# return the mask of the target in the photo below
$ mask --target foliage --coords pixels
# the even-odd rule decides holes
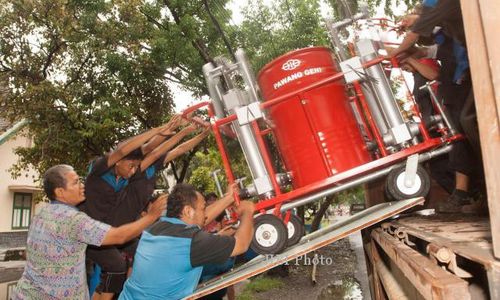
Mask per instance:
[[[246,50],[255,70],[259,70],[264,64],[287,51],[308,46],[329,45],[322,21],[320,0],[275,0],[268,6],[261,0],[252,1],[243,10],[244,21],[239,25],[231,24],[231,14],[227,8],[228,0],[135,0],[129,1],[83,0],[0,0],[0,106],[3,116],[13,120],[24,118],[30,120],[28,127],[34,139],[34,147],[17,149],[20,159],[12,170],[15,176],[28,166],[32,166],[40,173],[53,164],[60,163],[73,164],[82,175],[89,159],[106,152],[119,141],[167,121],[173,110],[172,94],[167,83],[177,83],[198,96],[207,94],[201,69],[203,64],[222,54],[231,56],[233,49],[241,47]],[[193,152],[183,158],[179,181],[194,175],[191,181],[208,190],[215,188],[207,182],[209,170],[222,167],[215,155],[208,151],[208,158],[196,156],[192,174],[186,170]],[[339,3],[347,3],[351,12],[357,11],[357,1],[327,0],[337,18],[344,17],[346,9]],[[244,161],[237,145],[230,144],[227,149],[235,158],[235,173],[240,177],[249,175],[243,167]],[[385,0],[386,9],[393,3],[415,4],[416,0]],[[371,9],[383,1],[368,0]],[[213,141],[205,147],[215,147]]]
[[[221,164],[222,164],[220,156],[214,149],[209,149],[207,153],[200,152],[196,153],[191,165],[193,171],[188,182],[193,185],[200,191],[204,193],[208,193],[213,192],[218,193],[215,182],[212,175],[213,171],[220,169]],[[225,182],[224,178],[220,178],[221,182],[221,186],[225,186]]]
[[[390,17],[394,17],[395,15],[392,9],[393,9],[394,6],[402,4],[406,5],[406,7],[413,7],[417,4],[422,2],[419,0],[367,0],[366,2],[372,12],[375,7],[378,7],[383,6],[385,15],[386,15]],[[358,0],[359,1],[354,1],[352,2],[357,2],[359,6],[360,1]]]
[[[118,142],[145,129],[160,125],[168,119],[174,107],[171,92],[167,84],[171,82],[182,83],[184,87],[198,94],[203,94],[205,90],[200,67],[212,58],[208,48],[216,54],[224,50],[220,39],[200,1],[165,1],[46,0],[0,0],[0,68],[2,91],[0,102],[3,116],[13,120],[24,118],[30,120],[28,127],[34,139],[34,147],[17,149],[20,160],[12,170],[14,175],[19,175],[20,171],[30,165],[41,173],[51,165],[62,162],[74,165],[81,174],[90,159],[107,151]],[[228,16],[214,14],[220,22],[227,23]]]
[[[259,276],[251,280],[251,282],[246,285],[241,293],[237,297],[238,300],[255,299],[255,293],[259,293],[267,291],[273,289],[277,289],[283,287],[285,283],[278,278],[274,278],[263,276]]]
[[[329,44],[326,32],[322,24],[319,1],[315,0],[279,0],[272,2],[269,6],[264,4],[262,0],[257,0],[248,4],[243,10],[244,19],[239,29],[239,40],[242,46],[245,50],[255,70],[260,70],[266,63],[279,56],[289,51],[309,46],[320,46]]]
[[[228,183],[225,175],[221,155],[212,143],[212,147],[207,148],[207,150],[203,152],[197,152],[191,162],[190,167],[192,173],[188,174],[189,182],[194,185],[197,189],[205,193],[213,192],[218,193],[213,175],[213,171],[220,170],[222,171],[217,175],[224,193]],[[235,141],[226,141],[226,150],[230,156],[232,170],[235,178],[251,178],[244,158],[238,143]],[[209,138],[209,144],[211,141]]]

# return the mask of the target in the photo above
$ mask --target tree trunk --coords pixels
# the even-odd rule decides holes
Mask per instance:
[[[305,206],[301,206],[297,208],[297,215],[302,221],[303,224],[305,221]]]
[[[219,23],[211,11],[208,2],[208,0],[204,0],[203,2],[206,10],[216,29],[220,35],[227,49],[233,60],[233,61],[237,61],[233,50],[228,39],[227,38]]]
[[[319,209],[316,213],[311,225],[311,232],[318,230],[322,220],[327,210],[332,203],[335,198],[335,196],[330,196],[325,198],[325,199],[321,204]]]

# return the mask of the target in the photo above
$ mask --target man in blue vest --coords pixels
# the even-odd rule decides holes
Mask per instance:
[[[240,225],[233,236],[224,236],[212,234],[202,231],[202,227],[213,220],[207,218],[204,197],[189,184],[177,184],[168,197],[167,216],[162,218],[143,233],[135,256],[132,274],[126,282],[119,299],[123,300],[158,299],[181,299],[191,294],[195,289],[199,281],[204,265],[213,264],[222,264],[229,258],[246,252],[252,239],[253,233],[253,220],[254,206],[252,202],[242,201],[237,208],[237,212],[240,218]],[[210,215],[214,218],[224,210],[224,206],[219,205],[217,211],[211,209]],[[232,202],[232,192],[226,197],[214,203],[222,201]]]

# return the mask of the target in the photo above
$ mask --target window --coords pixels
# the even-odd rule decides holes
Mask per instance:
[[[29,227],[31,216],[32,194],[26,193],[14,193],[13,215],[12,218],[12,229],[26,229]]]
[[[6,299],[8,300],[12,299],[11,296],[12,296],[14,287],[16,286],[17,282],[12,282],[7,284],[7,295]]]

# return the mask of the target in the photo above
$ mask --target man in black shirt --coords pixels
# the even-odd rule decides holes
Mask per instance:
[[[390,56],[395,56],[409,49],[422,36],[427,37],[431,36],[437,25],[442,27],[442,31],[434,36],[438,44],[437,57],[441,64],[439,79],[440,83],[438,93],[446,107],[456,128],[461,132],[463,131],[461,124],[461,114],[466,100],[471,93],[472,87],[468,70],[468,65],[465,49],[465,38],[459,0],[424,0],[422,13],[409,24],[410,30],[405,37],[401,45],[395,50],[390,52]],[[450,153],[450,166],[455,172],[455,188],[449,199],[439,207],[439,211],[452,213],[461,211],[462,206],[470,203],[470,198],[468,193],[470,177],[475,170],[477,163],[469,143],[464,141],[455,144],[453,149]]]
[[[466,43],[461,10],[460,4],[460,0],[424,0],[422,3],[422,11],[418,19],[416,19],[414,23],[410,24],[410,31],[406,34],[404,39],[399,47],[391,53],[391,56],[396,56],[403,52],[409,50],[418,41],[421,36],[426,37],[431,37],[436,26],[439,26],[443,28],[445,34],[454,39],[455,39],[465,47]]]
[[[409,57],[402,62],[402,69],[409,72],[412,72],[414,81],[413,94],[422,116],[424,124],[428,125],[430,122],[431,116],[435,114],[434,107],[432,103],[431,97],[427,89],[421,89],[427,82],[438,79],[440,68],[436,61],[437,60],[427,58],[417,59],[413,57]],[[453,192],[455,185],[454,174],[448,165],[449,159],[448,155],[444,155],[433,159],[429,162],[429,166],[433,179],[445,190],[450,194]]]
[[[79,208],[92,218],[108,224],[124,224],[137,219],[137,215],[133,218],[123,218],[128,222],[115,222],[113,213],[117,208],[123,198],[122,193],[130,183],[131,179],[139,168],[144,155],[163,142],[165,138],[170,137],[176,128],[183,124],[180,116],[176,115],[166,124],[160,127],[152,129],[118,144],[117,148],[109,153],[91,162],[85,184],[86,188],[85,192],[86,200]],[[87,259],[97,263],[102,268],[101,277],[101,283],[97,288],[98,295],[94,299],[111,299],[114,294],[120,291],[126,278],[127,264],[120,251],[114,246],[107,247],[87,247]]]
[[[196,126],[191,125],[184,128],[179,132],[159,145],[152,151],[147,154],[141,161],[137,171],[129,180],[128,184],[118,196],[118,201],[113,210],[108,212],[111,224],[120,224],[129,222],[131,220],[135,220],[153,198],[152,197],[155,187],[158,172],[164,169],[168,162],[192,149],[205,138],[209,131],[207,129],[201,134],[171,150],[173,147],[185,137],[196,130]]]

